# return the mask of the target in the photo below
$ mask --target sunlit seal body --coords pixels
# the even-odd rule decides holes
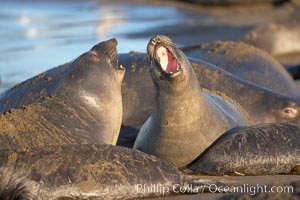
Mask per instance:
[[[284,18],[270,23],[265,23],[258,26],[253,29],[246,34],[241,40],[245,42],[255,46],[262,49],[266,51],[275,57],[287,70],[291,74],[294,79],[299,79],[300,75],[300,36],[300,8],[295,10],[295,13],[291,14],[288,18]]]
[[[199,59],[190,58],[190,61],[198,77],[199,82],[202,87],[212,90],[221,91],[238,102],[249,115],[251,125],[264,123],[285,122],[290,122],[300,127],[300,106],[299,102],[296,98],[276,93],[264,87],[262,87],[241,79],[226,71],[212,64]]]
[[[49,147],[24,151],[4,150],[0,151],[0,196],[1,200],[29,199],[39,200],[62,199],[101,199],[105,200],[116,199],[139,199],[143,197],[149,197],[173,195],[183,193],[178,189],[192,187],[196,193],[197,187],[212,184],[218,184],[218,181],[212,181],[208,178],[189,176],[184,176],[178,169],[167,163],[153,156],[131,149],[103,144],[95,144],[75,145],[50,146]],[[189,192],[194,193],[190,188]]]
[[[213,142],[217,137],[230,128],[247,123],[246,120],[236,105],[225,101],[220,97],[207,93],[202,92],[196,76],[190,63],[181,50],[177,49],[171,40],[166,36],[159,35],[151,39],[147,47],[148,54],[153,65],[153,67],[150,72],[155,88],[155,108],[151,115],[141,128],[135,141],[134,148],[156,156],[169,162],[178,167],[184,166],[188,164],[193,160]]]
[[[24,148],[41,146],[53,144],[93,142],[98,142],[110,144],[115,144],[119,133],[122,117],[121,83],[124,75],[124,69],[118,67],[116,46],[118,42],[114,39],[100,43],[73,61],[69,66],[62,68],[53,81],[48,85],[39,84],[38,87],[45,86],[45,90],[51,86],[52,94],[41,99],[40,102],[31,104],[18,109],[12,109],[0,114],[0,134],[1,148]],[[21,95],[24,90],[21,88],[27,84],[21,84],[21,86],[11,90]],[[16,99],[9,98],[7,104],[11,101],[20,101]],[[28,82],[35,82],[35,77]],[[41,74],[39,78],[44,79]],[[28,97],[31,94],[27,93]]]
[[[182,48],[188,57],[199,58],[216,65],[244,80],[263,86],[277,93],[290,96],[299,97],[299,90],[295,85],[294,81],[282,65],[266,52],[245,43],[239,42],[226,42],[217,41],[209,43],[185,48]]]
[[[233,128],[221,136],[192,163],[187,167],[192,174],[225,175],[236,173],[246,175],[264,175],[287,174],[292,173],[293,168],[300,165],[300,159],[299,155],[300,151],[300,129],[297,127],[287,123],[274,123],[270,124],[262,124],[253,126]]]
[[[214,65],[199,59],[189,58],[198,78],[200,85],[204,88],[221,92],[238,102],[248,113],[252,124],[279,122],[283,122],[287,121],[299,125],[300,121],[299,113],[300,111],[298,102],[293,98],[277,94],[272,91],[245,81],[229,73]],[[154,108],[154,88],[149,75],[150,63],[146,54],[142,53],[132,52],[128,54],[119,54],[119,63],[126,69],[126,73],[122,85],[123,114],[122,125],[127,127],[122,127],[120,141],[123,145],[132,146],[139,128],[150,115]],[[69,68],[70,63],[51,69],[42,74],[21,83],[1,95],[0,101],[0,111],[7,111],[13,108],[21,108],[25,105],[41,102],[49,95],[55,94],[60,83],[64,76],[64,72]]]
[[[280,122],[290,122],[296,125],[300,125],[300,109],[298,101],[294,98],[278,94],[270,90],[243,80],[224,70],[212,64],[199,59],[188,58],[189,59],[198,78],[200,86],[212,91],[218,91],[224,93],[231,98],[237,101],[249,115],[250,123],[253,124]],[[122,84],[122,96],[124,108],[124,112],[122,124],[124,125],[119,139],[122,140],[122,143],[126,142],[126,146],[130,146],[129,143],[134,143],[135,138],[134,131],[138,134],[138,128],[133,127],[139,127],[142,122],[146,120],[154,109],[155,100],[154,99],[154,89],[152,83],[150,85],[151,77],[147,75],[150,64],[147,58],[147,54],[141,53],[133,52],[129,54],[119,54],[119,61],[126,70],[125,78]]]
[[[293,20],[293,18],[289,18],[282,21],[269,23],[260,25],[252,30],[243,37],[242,40],[243,41],[266,51],[275,56],[276,55],[288,54],[297,52],[300,53],[300,16],[298,20]],[[298,13],[300,10],[298,8]]]

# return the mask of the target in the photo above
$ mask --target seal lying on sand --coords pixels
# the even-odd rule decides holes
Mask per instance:
[[[273,92],[272,91],[250,83],[239,78],[221,69],[214,65],[199,59],[188,58],[190,61],[196,73],[201,86],[209,90],[215,90],[224,93],[231,98],[237,101],[248,113],[252,124],[262,123],[281,122],[288,121],[300,125],[300,119],[299,115],[300,111],[298,103],[295,98],[280,95]],[[122,85],[123,113],[122,125],[131,127],[137,129],[144,123],[154,109],[154,88],[151,82],[151,78],[149,75],[150,64],[146,54],[142,53],[132,53],[126,54],[119,54],[119,63],[126,69],[126,73]],[[21,108],[25,105],[41,102],[49,95],[54,95],[60,89],[57,89],[64,76],[61,72],[65,71],[69,68],[70,63],[51,69],[16,86],[2,94],[0,100],[0,111],[3,112],[13,108]],[[253,97],[250,100],[249,96]]]
[[[183,50],[188,57],[191,57],[201,59],[216,65],[233,74],[243,79],[256,84],[263,86],[272,90],[277,93],[291,96],[295,97],[299,97],[299,90],[295,84],[294,81],[282,65],[266,52],[262,50],[241,42],[225,42],[218,41],[210,43],[183,48]]]
[[[243,80],[221,69],[214,65],[199,59],[188,58],[189,59],[198,78],[201,87],[214,91],[218,91],[224,93],[231,98],[235,100],[248,112],[251,124],[281,122],[287,121],[300,126],[300,107],[296,99],[278,94],[277,94],[272,91]],[[145,54],[141,53],[131,53],[129,54],[119,54],[119,62],[126,68],[126,72],[122,86],[122,96],[124,108],[124,111],[122,123],[125,126],[130,126],[137,127],[146,120],[154,109],[154,92],[153,85],[150,84],[151,78],[147,75],[150,64]]]
[[[298,20],[293,20],[294,18],[292,15],[291,18],[277,22],[275,22],[259,25],[261,26],[256,27],[248,33],[241,40],[245,42],[255,46],[268,52],[272,55],[288,54],[291,53],[300,52],[300,16]],[[298,9],[298,14],[299,16],[300,9]]]
[[[241,111],[235,104],[224,101],[220,96],[216,96],[210,93],[204,93],[201,89],[194,71],[190,63],[181,50],[175,47],[171,39],[166,36],[159,35],[152,38],[148,44],[147,49],[150,60],[154,65],[150,72],[155,88],[155,108],[151,115],[141,128],[135,141],[134,148],[156,156],[173,164],[179,168],[188,164],[192,161],[214,141],[220,134],[233,127],[246,124],[247,122]]]
[[[286,18],[270,23],[263,24],[256,27],[245,35],[241,40],[247,43],[253,45],[266,51],[275,57],[286,69],[292,76],[295,80],[300,78],[300,36],[300,8],[296,9],[294,14]]]
[[[252,124],[263,123],[281,122],[288,121],[300,125],[300,119],[299,115],[300,111],[298,103],[294,98],[280,95],[269,90],[240,79],[237,77],[221,69],[214,65],[199,59],[195,59],[189,58],[201,86],[209,90],[214,90],[224,93],[231,98],[237,101],[248,113]],[[150,115],[154,108],[154,88],[151,82],[151,78],[149,75],[150,63],[146,54],[132,52],[128,54],[119,54],[119,63],[126,69],[126,73],[122,85],[123,114],[122,125],[129,127],[131,131],[124,134],[130,133],[132,135],[133,130],[136,129],[136,134],[138,133],[138,129]],[[54,95],[60,89],[57,89],[64,76],[61,72],[65,71],[70,67],[70,63],[51,69],[42,74],[25,81],[2,94],[0,101],[0,111],[3,112],[13,108],[21,108],[25,105],[41,102],[49,95]],[[131,144],[136,135],[129,138]],[[127,130],[124,126],[122,133]]]
[[[37,85],[45,90],[48,88],[53,91],[51,96],[45,97],[38,103],[33,104],[17,109],[12,109],[0,114],[0,135],[1,149],[10,148],[28,148],[53,144],[92,142],[98,142],[110,144],[115,144],[118,138],[122,117],[121,83],[124,76],[125,69],[118,67],[116,46],[118,41],[112,39],[98,44],[75,60],[67,67],[63,68],[56,75],[55,80],[49,79],[50,85],[44,84]],[[26,87],[25,83],[12,89],[17,96],[24,93],[22,87]],[[46,79],[41,75],[28,81],[34,82],[38,79]],[[13,101],[21,101],[17,98],[15,99],[9,98],[6,103],[9,104]],[[30,96],[29,92],[26,96]]]
[[[34,199],[38,200],[59,199],[133,199],[145,197],[163,196],[182,193],[182,191],[192,192],[204,192],[204,185],[215,184],[219,185],[219,181],[212,181],[207,178],[191,176],[184,176],[179,170],[167,163],[153,156],[137,151],[131,149],[103,144],[96,144],[76,145],[71,145],[53,146],[45,148],[22,151],[4,150],[0,151],[0,199],[4,200],[21,199]]]
[[[252,84],[237,77],[221,69],[214,65],[198,59],[196,60],[189,58],[190,61],[198,77],[199,82],[202,87],[207,88],[211,90],[221,91],[227,95],[231,98],[237,101],[246,111],[249,115],[250,120],[251,124],[255,124],[279,122],[289,122],[294,124],[300,126],[300,105],[295,98],[278,94],[268,89]]]
[[[190,165],[185,168],[192,174],[225,175],[233,173],[238,173],[246,175],[263,175],[286,174],[291,173],[292,169],[299,165],[300,165],[300,160],[299,156],[300,152],[300,129],[297,127],[287,123],[275,123],[271,124],[264,124],[246,127],[240,127],[234,128],[225,133],[216,140],[194,161]]]

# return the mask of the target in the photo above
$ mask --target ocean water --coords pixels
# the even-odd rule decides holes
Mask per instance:
[[[0,16],[0,93],[4,91],[15,84],[25,80],[46,70],[72,60],[89,49],[94,45],[101,41],[115,37],[118,41],[118,53],[128,52],[132,50],[145,52],[147,43],[150,38],[128,38],[127,35],[133,33],[147,30],[147,29],[163,25],[170,25],[175,24],[188,17],[173,7],[155,5],[124,3],[114,3],[106,1],[99,1],[87,0],[81,1],[77,0],[53,1],[42,0],[36,1],[1,1]]]

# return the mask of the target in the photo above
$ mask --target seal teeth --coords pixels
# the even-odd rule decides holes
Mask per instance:
[[[156,41],[152,39],[151,41],[152,45],[154,45],[155,46],[157,42]]]
[[[177,71],[181,70],[181,66],[177,64]]]

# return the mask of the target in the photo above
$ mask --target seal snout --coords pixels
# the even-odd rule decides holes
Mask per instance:
[[[155,63],[155,69],[159,71],[161,76],[161,77],[166,78],[166,77],[170,78],[174,78],[178,76],[177,75],[181,74],[182,69],[181,66],[178,61],[176,56],[176,49],[174,46],[174,44],[170,38],[166,36],[160,35],[159,35],[150,39],[147,48],[148,55],[152,63]]]

